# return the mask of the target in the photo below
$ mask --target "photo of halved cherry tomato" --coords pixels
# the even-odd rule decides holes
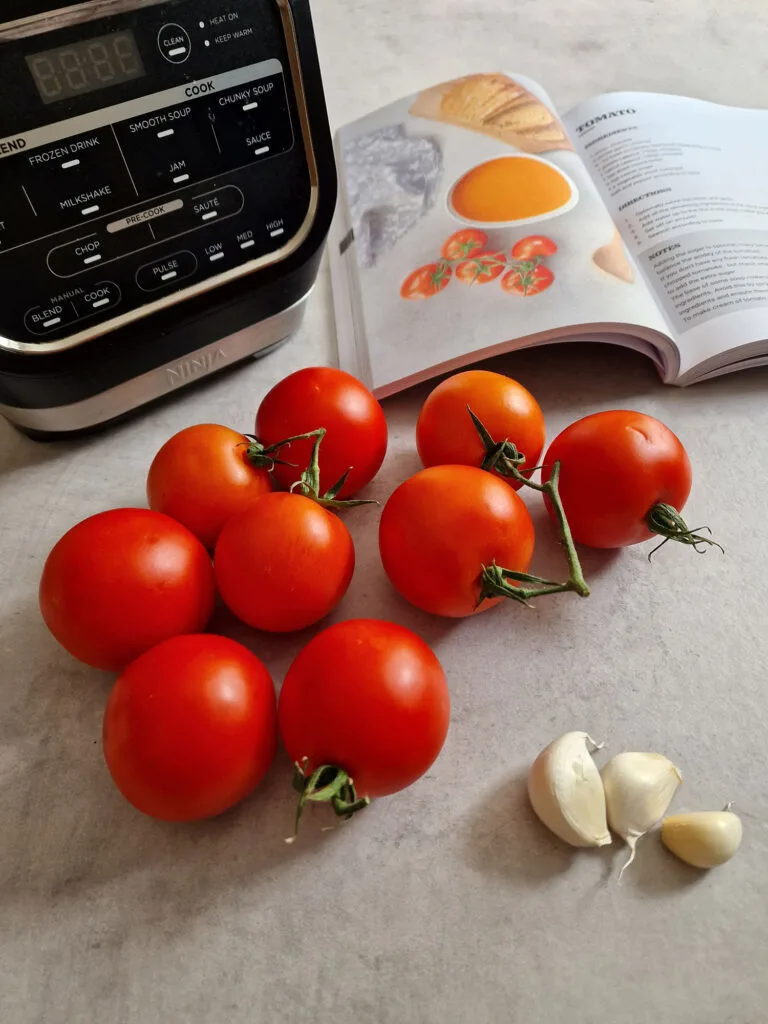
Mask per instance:
[[[353,542],[346,526],[336,515],[310,498],[298,493],[275,492],[260,499],[226,524],[220,535],[215,549],[214,562],[216,580],[223,602],[242,621],[255,628],[271,632],[286,632],[302,629],[322,619],[334,609],[347,591],[354,571],[355,557]]]
[[[188,528],[207,548],[212,549],[224,524],[233,516],[259,497],[271,492],[272,486],[268,469],[255,466],[248,456],[250,441],[242,434],[225,426],[210,424],[199,424],[182,430],[165,443],[153,460],[147,479],[147,495],[150,508],[170,516]]]
[[[279,730],[287,752],[308,778],[323,765],[342,773],[352,782],[357,797],[370,798],[388,796],[412,784],[428,770],[442,749],[449,727],[450,699],[444,672],[431,648],[410,630],[391,622],[369,619],[343,620],[320,633],[297,655],[285,678],[279,698]]]
[[[402,299],[413,300],[430,298],[436,295],[447,287],[452,277],[452,271],[448,263],[442,262],[428,264],[414,271],[406,278],[401,286],[400,292]]]
[[[145,651],[173,635],[203,631],[212,613],[216,596],[210,557],[203,545],[188,529],[166,515],[146,509],[126,508],[97,513],[69,530],[56,544],[46,560],[39,588],[40,609],[46,624],[57,641],[77,659],[99,669],[120,670]]]
[[[478,284],[487,284],[497,279],[507,268],[507,260],[504,252],[490,252],[479,254],[458,264],[455,270],[456,279],[463,283],[471,285]]]
[[[511,441],[526,460],[519,468],[523,471],[538,465],[545,441],[544,415],[534,397],[518,382],[504,375],[484,370],[470,370],[452,376],[440,383],[427,397],[417,421],[416,438],[418,452],[424,466],[459,464],[480,467],[489,455],[468,412],[467,407],[479,418],[494,440],[500,442]],[[517,489],[522,485],[509,479],[509,485]]]
[[[512,257],[519,260],[528,261],[532,260],[537,257],[547,257],[553,255],[557,252],[557,245],[553,240],[545,236],[539,235],[532,235],[524,238],[515,243],[511,251]]]
[[[633,411],[617,410],[596,413],[571,424],[554,439],[545,456],[542,480],[549,480],[553,463],[560,461],[559,492],[575,542],[598,548],[617,548],[646,541],[653,536],[647,520],[652,509],[660,502],[680,512],[688,498],[692,481],[690,461],[681,442],[669,428],[653,417]]]
[[[465,259],[470,256],[478,254],[485,249],[487,242],[487,234],[479,229],[464,229],[456,232],[447,239],[441,249],[441,257],[446,260],[452,261]]]
[[[276,749],[276,699],[271,677],[259,659],[239,643],[220,636],[199,634],[172,638],[155,647],[130,664],[117,681],[108,700],[103,727],[104,754],[112,779],[125,798],[144,814],[167,821],[193,821],[218,815],[243,799],[262,780],[272,762]]]
[[[545,265],[527,261],[505,274],[501,282],[502,289],[507,292],[520,295],[524,297],[536,295],[546,290],[553,284],[555,277],[551,269]]]
[[[493,607],[501,598],[488,598],[479,605],[482,568],[494,563],[514,572],[527,573],[534,547],[534,529],[529,512],[517,492],[499,477],[473,466],[447,465],[422,470],[400,485],[388,500],[381,517],[379,543],[383,566],[392,584],[405,599],[426,612],[449,617],[465,617]]]
[[[255,425],[255,434],[264,445],[275,445],[287,438],[324,428],[326,433],[322,443],[319,490],[324,493],[335,484],[347,470],[351,470],[337,497],[348,498],[370,482],[380,469],[386,453],[388,440],[387,422],[381,405],[365,385],[349,373],[333,367],[307,367],[288,376],[273,387],[259,405]],[[307,439],[293,442],[280,451],[280,459],[295,466],[276,464],[272,474],[286,490],[298,480],[311,455],[313,440]]]

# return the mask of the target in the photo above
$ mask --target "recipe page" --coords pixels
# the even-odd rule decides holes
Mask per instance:
[[[337,141],[341,206],[345,222],[343,252],[332,244],[331,265],[336,296],[344,289],[351,296],[352,316],[338,316],[341,356],[350,349],[342,337],[345,322],[353,321],[356,345],[367,355],[366,379],[379,395],[424,377],[438,367],[447,369],[511,348],[521,338],[532,344],[561,337],[590,338],[605,333],[630,335],[627,342],[646,352],[656,340],[675,356],[664,336],[665,319],[630,259],[607,210],[544,91],[534,81],[517,74],[488,71],[445,82],[390,105],[340,129]]]
[[[577,106],[563,120],[625,241],[662,308],[681,351],[682,371],[730,349],[768,339],[768,111],[733,108],[688,98],[638,93],[618,93],[601,96]]]

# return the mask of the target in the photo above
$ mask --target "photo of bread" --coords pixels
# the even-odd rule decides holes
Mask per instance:
[[[610,242],[600,247],[593,253],[592,262],[601,270],[629,284],[634,283],[634,273],[628,259],[619,233],[617,229]]]
[[[413,116],[446,123],[483,133],[528,153],[541,153],[553,150],[573,150],[572,146],[561,123],[551,110],[527,89],[503,73],[489,73],[472,75],[450,81],[424,91],[418,95],[408,112]]]

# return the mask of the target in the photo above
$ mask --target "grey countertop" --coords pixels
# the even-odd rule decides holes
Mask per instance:
[[[768,555],[765,516],[768,451],[768,370],[758,370],[684,390],[664,387],[642,356],[578,345],[508,357],[494,364],[531,387],[547,413],[549,435],[587,411],[618,406],[639,407],[664,419],[685,440],[696,470],[689,516],[712,525],[728,553],[701,556],[668,545],[650,567],[644,549],[584,556],[594,592],[589,601],[555,600],[531,612],[509,608],[456,624],[416,613],[393,596],[378,562],[374,508],[349,517],[359,554],[354,585],[336,616],[387,616],[412,627],[434,645],[449,675],[455,714],[445,752],[424,780],[330,833],[320,813],[309,815],[300,842],[286,847],[294,807],[286,757],[281,754],[264,786],[235,811],[205,824],[172,827],[141,817],[115,793],[102,763],[99,725],[111,678],[76,664],[49,638],[38,616],[35,590],[46,552],[72,523],[104,507],[142,503],[146,469],[156,448],[175,431],[197,421],[218,421],[249,430],[259,398],[278,377],[302,365],[334,359],[332,307],[324,271],[300,335],[274,354],[88,440],[40,446],[0,423],[0,1015],[1,1024],[495,1024],[763,1024],[768,1018],[768,915],[766,745]],[[768,106],[768,15],[763,0],[485,0],[315,0],[317,32],[334,126],[419,87],[471,70],[505,68],[536,76],[563,106],[609,88],[650,88],[753,106]],[[733,799],[746,822],[743,850],[730,865],[706,875],[688,869],[648,838],[621,888],[616,883],[617,852],[577,853],[562,846],[533,820],[524,795],[525,769],[546,741],[574,727],[607,740],[608,750],[659,749],[680,765],[686,778],[676,808],[715,808]],[[412,432],[422,389],[387,402],[392,441],[388,461],[369,493],[380,500],[417,465]],[[303,639],[255,636],[222,623],[263,657],[278,682]],[[534,563],[546,574],[552,543]],[[553,539],[539,511],[540,537]]]

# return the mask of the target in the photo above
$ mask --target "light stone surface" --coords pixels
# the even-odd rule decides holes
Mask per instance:
[[[332,306],[324,271],[301,334],[276,353],[90,439],[55,445],[37,445],[0,423],[0,1022],[8,1024],[550,1024],[763,1024],[768,1018],[768,800],[766,782],[768,619],[768,483],[768,370],[759,370],[682,390],[661,386],[649,362],[628,352],[578,345],[508,357],[493,364],[529,385],[545,408],[550,436],[582,413],[619,406],[641,408],[670,423],[688,446],[697,476],[688,511],[694,525],[710,523],[728,553],[702,556],[668,545],[649,567],[645,549],[584,555],[594,594],[589,600],[555,599],[532,612],[508,607],[471,621],[447,622],[414,612],[392,594],[377,559],[375,507],[348,516],[358,550],[357,576],[337,616],[386,616],[412,627],[433,644],[448,673],[453,698],[453,725],[444,753],[425,779],[405,793],[380,802],[347,827],[324,834],[322,814],[309,814],[300,842],[286,847],[294,810],[287,759],[281,754],[263,788],[235,811],[202,826],[169,826],[142,818],[113,791],[102,762],[99,725],[111,677],[79,667],[47,635],[36,609],[36,585],[47,550],[74,521],[109,506],[142,504],[145,473],[154,450],[176,430],[198,421],[220,421],[250,430],[257,401],[278,378],[301,365],[334,360]],[[647,88],[754,106],[768,106],[768,14],[763,0],[419,0],[315,0],[315,16],[333,126],[409,92],[470,70],[513,68],[538,78],[563,107],[604,89]],[[615,882],[621,851],[571,852],[533,820],[524,795],[525,769],[545,742],[572,728],[584,728],[616,750],[661,750],[681,766],[685,779],[674,809],[716,808],[733,799],[746,825],[743,849],[730,865],[704,874],[675,861],[653,836],[644,841],[622,887]],[[392,449],[370,496],[382,499],[417,465],[412,435],[423,388],[387,402]],[[252,646],[279,681],[304,638],[257,637],[223,619],[220,626]],[[535,570],[555,571],[553,533],[537,508],[540,544]]]

